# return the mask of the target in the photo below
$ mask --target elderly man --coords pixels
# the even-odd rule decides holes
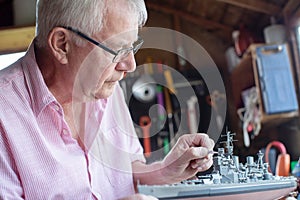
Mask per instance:
[[[147,14],[143,0],[39,0],[37,4],[37,28],[36,37],[30,46],[25,56],[9,67],[0,72],[0,183],[0,199],[105,199],[154,199],[156,198],[134,193],[136,181],[145,184],[160,184],[173,183],[193,177],[197,172],[208,169],[213,163],[207,152],[213,148],[214,142],[205,134],[194,133],[182,136],[163,160],[152,164],[145,164],[143,150],[135,133],[131,118],[118,82],[126,73],[134,71],[136,67],[134,54],[142,46],[142,40],[138,35],[138,28],[145,24]]]

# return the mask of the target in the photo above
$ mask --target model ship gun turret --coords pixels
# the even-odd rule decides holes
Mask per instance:
[[[244,164],[239,162],[239,157],[234,155],[233,154],[233,141],[234,143],[233,137],[234,133],[227,132],[225,136],[227,137],[226,141],[221,143],[225,143],[225,148],[218,148],[218,154],[213,159],[214,170],[211,175],[214,183],[241,183],[254,182],[258,180],[269,180],[273,178],[272,174],[268,172],[268,163],[263,163],[263,153],[259,151],[257,155],[258,158],[256,163],[253,156],[249,156],[245,159],[248,161]]]

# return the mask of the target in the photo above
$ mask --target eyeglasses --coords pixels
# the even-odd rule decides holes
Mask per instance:
[[[101,43],[96,41],[80,31],[69,26],[62,26],[62,27],[75,33],[79,36],[85,39],[95,45],[110,53],[110,54],[114,55],[114,59],[113,57],[112,62],[116,63],[120,62],[125,59],[126,59],[128,55],[129,55],[132,51],[134,55],[141,47],[143,43],[144,42],[142,38],[138,36],[138,38],[132,45],[132,47],[120,49],[116,51],[115,51]]]

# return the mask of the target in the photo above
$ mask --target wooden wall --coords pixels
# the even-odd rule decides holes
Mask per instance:
[[[190,22],[179,18],[177,19],[172,15],[167,14],[160,12],[149,10],[149,15],[148,20],[145,27],[160,27],[178,31],[190,37],[198,42],[208,53],[212,58],[218,67],[222,71],[227,70],[225,55],[226,48],[230,45],[231,41],[225,42],[222,39],[211,34],[203,27],[201,27]],[[150,56],[155,58],[155,60],[162,60],[168,64],[177,68],[177,63],[176,59],[177,59],[176,55],[160,54],[156,54],[150,51],[146,51],[144,52],[138,53],[137,58],[138,63],[144,62],[143,59],[150,55]],[[174,42],[175,44],[175,37]]]

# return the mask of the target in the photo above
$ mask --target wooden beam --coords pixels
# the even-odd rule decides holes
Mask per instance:
[[[283,13],[284,14],[285,14],[289,16],[291,16],[297,9],[297,7],[298,9],[300,5],[300,1],[298,0],[289,0],[286,4],[282,11]]]
[[[0,54],[7,53],[22,51],[26,50],[33,39],[35,35],[35,27],[33,26],[28,26],[30,27],[13,28],[0,30]]]
[[[298,9],[293,15],[292,23],[296,28],[296,26],[300,26],[300,9]]]
[[[243,8],[251,10],[256,12],[260,12],[266,14],[275,16],[281,14],[281,10],[282,10],[280,7],[273,4],[267,3],[260,0],[218,0],[216,1],[222,2],[233,5]]]
[[[165,13],[167,14],[176,15],[180,16],[180,18],[184,19],[201,27],[205,29],[220,29],[226,32],[227,33],[231,33],[233,29],[231,27],[218,23],[214,21],[204,19],[199,16],[196,16],[194,15],[181,10],[175,9],[171,7],[168,6],[158,5],[149,1],[146,1],[147,7],[150,9]]]

